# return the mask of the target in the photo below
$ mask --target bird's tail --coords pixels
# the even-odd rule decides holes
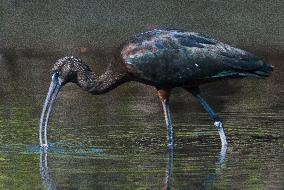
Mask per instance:
[[[259,63],[257,64],[261,66],[257,68],[256,69],[249,72],[250,73],[254,75],[255,75],[255,77],[259,78],[263,78],[267,77],[271,74],[273,70],[273,66],[270,64],[263,62],[265,61],[260,60],[258,61]]]
[[[225,64],[229,66],[230,66],[230,70],[224,71],[221,72],[211,77],[220,79],[222,78],[235,77],[237,77],[235,78],[244,77],[250,77],[261,78],[265,78],[269,76],[273,70],[273,66],[263,61],[258,59],[259,60],[252,60],[238,61],[232,62],[232,60],[226,62]]]

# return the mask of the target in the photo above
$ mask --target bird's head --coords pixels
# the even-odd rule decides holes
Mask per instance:
[[[81,59],[71,56],[67,56],[56,61],[52,70],[52,78],[58,79],[58,83],[62,86],[70,82],[78,84],[78,76],[79,74],[84,72],[91,71],[88,65],[84,64]]]
[[[42,112],[41,116],[40,125],[40,143],[43,147],[41,135],[43,126],[44,127],[46,128],[48,123],[49,118],[52,108],[54,102],[61,88],[66,84],[70,82],[80,85],[78,81],[79,81],[81,76],[85,73],[91,71],[88,65],[84,64],[81,60],[72,56],[68,57],[65,57],[60,59],[56,61],[52,70],[52,78],[48,92]]]

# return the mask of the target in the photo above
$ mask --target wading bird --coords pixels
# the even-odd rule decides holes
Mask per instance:
[[[52,79],[42,112],[40,122],[40,144],[43,148],[48,146],[47,135],[47,126],[53,104],[60,89],[67,83],[71,82],[76,84],[84,90],[92,94],[97,95],[105,93],[128,81],[135,81],[153,86],[156,88],[163,107],[167,131],[168,146],[173,147],[173,131],[171,115],[169,104],[169,98],[171,90],[176,87],[183,88],[195,96],[200,104],[209,114],[210,118],[214,121],[214,125],[217,129],[221,139],[222,147],[227,144],[226,138],[221,120],[200,94],[199,85],[205,83],[221,79],[230,78],[250,77],[263,78],[268,77],[273,69],[273,67],[252,54],[243,50],[232,47],[226,44],[206,36],[196,33],[173,29],[155,29],[150,31],[139,34],[131,38],[120,46],[113,55],[113,59],[103,74],[99,76],[92,72],[89,66],[79,59],[72,56],[62,58],[56,61],[52,70]],[[42,132],[43,126],[45,142],[43,143],[42,136]]]

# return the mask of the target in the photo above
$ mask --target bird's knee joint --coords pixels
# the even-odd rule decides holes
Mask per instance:
[[[214,124],[215,127],[219,129],[222,128],[223,124],[221,121],[215,121]]]
[[[169,92],[168,92],[164,90],[158,90],[158,95],[161,101],[164,103],[169,99]]]

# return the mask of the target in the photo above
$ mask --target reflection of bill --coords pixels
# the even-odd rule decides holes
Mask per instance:
[[[41,150],[40,157],[40,174],[43,181],[44,185],[48,187],[48,190],[54,190],[56,189],[56,185],[55,185],[48,166],[48,154],[46,150]]]

